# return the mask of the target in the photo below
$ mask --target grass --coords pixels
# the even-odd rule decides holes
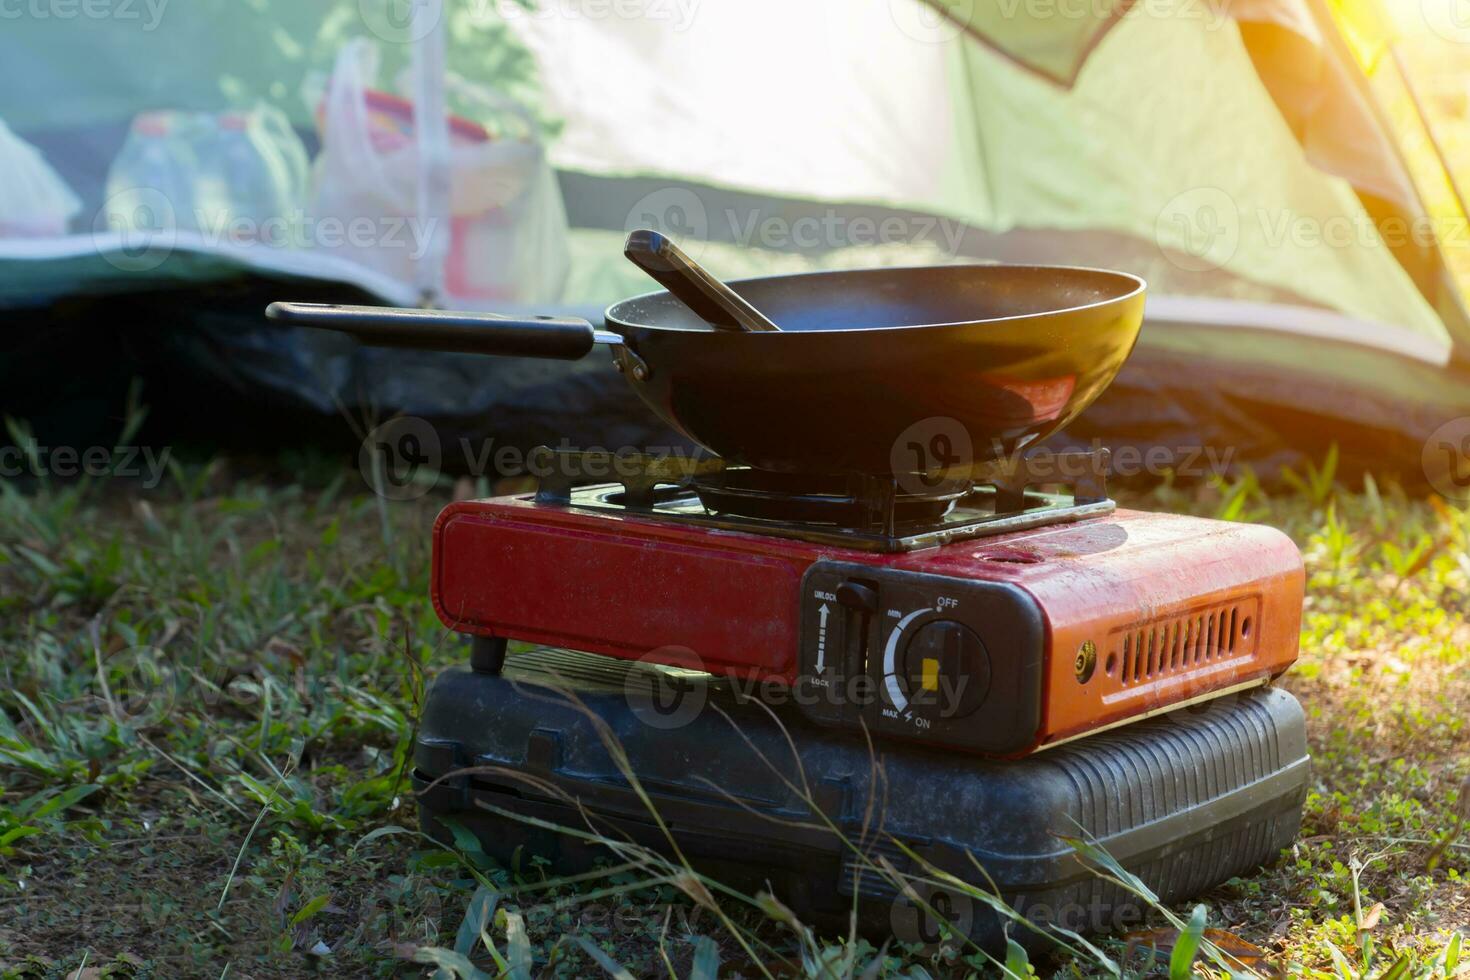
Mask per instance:
[[[495,867],[467,839],[447,850],[420,839],[404,769],[425,684],[467,650],[435,620],[426,600],[429,527],[447,492],[381,508],[355,474],[324,461],[250,462],[172,463],[167,481],[154,491],[107,479],[0,489],[0,976],[168,977],[584,975],[625,969],[630,976],[762,974],[825,976],[939,976],[1003,970],[973,950],[930,951],[812,934],[769,896],[745,901],[654,855],[632,852],[595,879],[560,881],[529,853],[514,867]],[[1010,971],[1080,976],[1225,970],[1211,952],[1238,937],[1263,949],[1273,967],[1308,976],[1439,976],[1468,970],[1453,935],[1470,927],[1470,515],[1372,484],[1350,493],[1334,482],[1331,461],[1297,476],[1289,493],[1268,496],[1251,477],[1201,488],[1158,487],[1125,503],[1277,524],[1302,545],[1310,574],[1301,662],[1286,683],[1307,706],[1316,769],[1302,838],[1273,865],[1205,895],[1199,908],[1156,909],[1153,936],[1105,938],[1042,964],[1011,958]],[[1174,949],[1175,966],[1144,951],[1151,941]]]

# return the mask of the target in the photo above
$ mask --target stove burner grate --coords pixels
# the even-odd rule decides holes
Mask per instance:
[[[690,481],[701,503],[711,514],[860,529],[882,515],[873,511],[883,506],[882,494],[875,494],[867,479],[854,476],[817,476],[777,473],[746,468],[728,468],[716,474],[695,477]],[[930,523],[943,519],[969,490],[968,484],[949,483],[933,488],[900,488],[891,501],[895,523],[901,526]]]
[[[542,446],[531,455],[531,468],[541,481],[535,502],[594,511],[659,518],[697,526],[769,535],[876,552],[901,552],[1108,514],[1116,508],[1106,493],[1107,450],[1042,454],[980,465],[912,489],[891,478],[779,474],[725,465],[720,459],[549,450]],[[1071,493],[1041,492],[1033,487],[1059,483],[1070,487]]]

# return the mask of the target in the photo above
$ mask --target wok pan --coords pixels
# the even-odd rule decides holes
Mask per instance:
[[[582,319],[544,317],[520,320],[480,314],[278,303],[267,314],[280,322],[342,330],[369,344],[577,360],[599,344],[612,346],[615,363],[648,407],[689,438],[729,462],[780,472],[904,475],[933,466],[903,449],[903,442],[934,432],[959,435],[945,444],[967,441],[940,464],[981,464],[1021,449],[1060,429],[1091,403],[1113,379],[1136,343],[1143,316],[1145,282],[1125,273],[1070,267],[975,265],[827,272],[745,280],[731,285],[782,328],[778,333],[714,330],[666,291],[620,301],[606,311],[604,331]]]

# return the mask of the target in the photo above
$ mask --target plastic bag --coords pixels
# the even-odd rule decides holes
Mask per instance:
[[[340,51],[319,116],[323,147],[315,168],[312,216],[318,223],[332,219],[347,232],[340,236],[319,236],[315,243],[407,284],[415,282],[415,264],[424,257],[432,222],[416,214],[418,170],[412,103],[370,88],[377,71],[377,52],[367,41],[355,39]],[[541,145],[532,139],[493,138],[482,126],[456,117],[450,121],[450,243],[443,277],[449,300],[544,304],[560,298],[569,268],[567,222],[559,188]]]
[[[0,238],[21,238],[52,237],[66,235],[71,220],[80,211],[81,205],[78,198],[35,147],[15,135],[4,122],[0,120]]]

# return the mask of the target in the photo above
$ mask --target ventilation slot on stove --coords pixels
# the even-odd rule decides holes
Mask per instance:
[[[1133,626],[1113,634],[1107,670],[1125,687],[1139,685],[1173,675],[1192,671],[1210,663],[1254,655],[1259,627],[1259,598],[1249,597],[1187,614]]]

